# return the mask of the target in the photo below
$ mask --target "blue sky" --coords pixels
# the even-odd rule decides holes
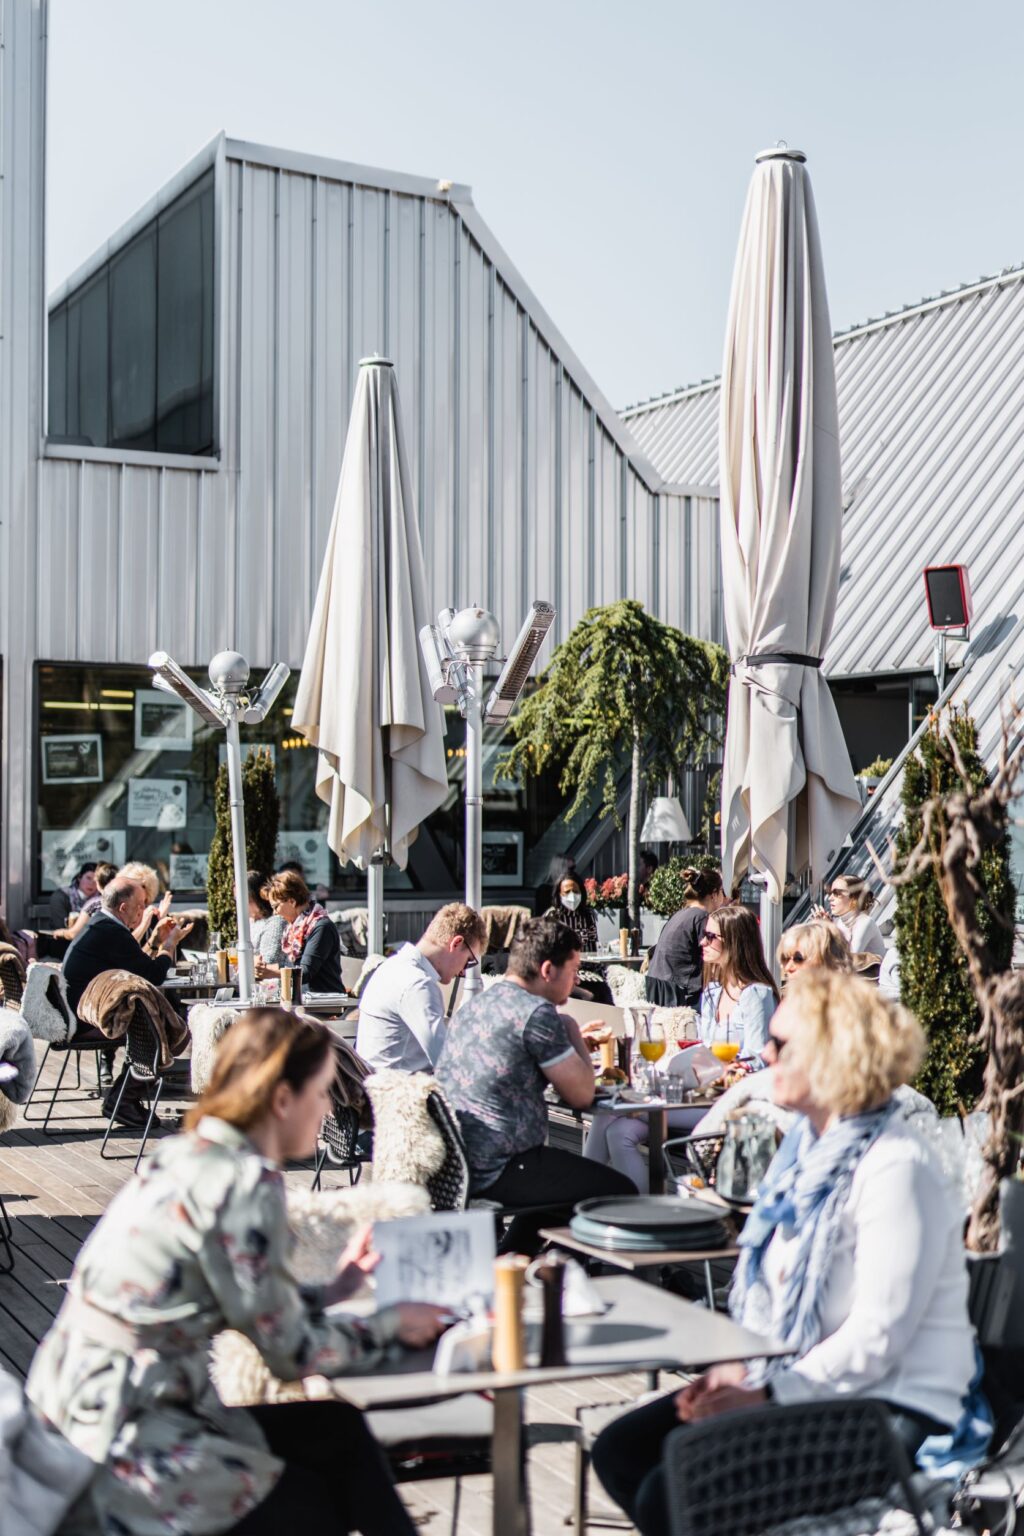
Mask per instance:
[[[471,184],[479,210],[606,394],[618,407],[717,372],[741,208],[755,152],[780,138],[806,150],[818,205],[833,324],[842,327],[1024,259],[1024,6],[997,0],[980,8],[925,0],[753,4],[750,0],[630,0],[522,0],[515,6],[480,0],[50,0],[48,286],[54,287],[220,128],[237,137]]]

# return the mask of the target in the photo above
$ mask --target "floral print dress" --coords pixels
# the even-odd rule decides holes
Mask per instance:
[[[67,1529],[99,1530],[107,1536],[212,1536],[229,1529],[269,1494],[282,1469],[251,1414],[221,1405],[208,1376],[208,1348],[213,1335],[226,1328],[239,1330],[255,1344],[272,1372],[283,1380],[374,1369],[396,1337],[397,1309],[387,1309],[368,1319],[325,1317],[318,1293],[298,1286],[287,1269],[291,1244],[281,1171],[262,1157],[240,1130],[206,1116],[195,1130],[164,1141],[115,1199],[78,1257],[65,1304],[35,1357],[26,1389],[38,1412],[99,1465],[98,1475]]]

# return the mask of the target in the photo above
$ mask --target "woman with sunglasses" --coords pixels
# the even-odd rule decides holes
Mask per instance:
[[[704,964],[714,968],[715,979],[706,985],[701,995],[698,1030],[701,1041],[706,1047],[735,1041],[739,1056],[755,1068],[762,1066],[770,1021],[780,1000],[778,990],[765,962],[757,920],[747,908],[737,906],[720,909],[709,915],[705,928],[702,949]]]
[[[677,1428],[758,1405],[850,1396],[880,1399],[888,1406],[894,1430],[913,1459],[929,1436],[948,1436],[955,1425],[970,1460],[982,1457],[988,1438],[977,1432],[969,1448],[963,1441],[970,1418],[988,1411],[971,1389],[976,1363],[959,1209],[932,1148],[905,1121],[893,1092],[916,1073],[924,1051],[924,1035],[916,1021],[861,979],[817,969],[794,978],[772,1023],[775,1103],[797,1117],[771,1165],[740,1239],[741,1254],[730,1296],[730,1312],[740,1324],[783,1343],[787,1355],[775,1361],[718,1365],[685,1387],[622,1416],[597,1437],[592,1466],[606,1489],[644,1536],[667,1536],[670,1526],[662,1468],[664,1440]]]
[[[855,954],[870,954],[882,959],[886,952],[886,945],[879,928],[870,914],[875,904],[875,897],[866,880],[857,877],[844,875],[836,878],[832,883],[827,900],[831,917],[841,928]],[[824,917],[830,915],[818,908],[815,915]]]

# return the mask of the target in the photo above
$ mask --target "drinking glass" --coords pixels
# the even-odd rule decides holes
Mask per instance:
[[[648,1091],[657,1097],[660,1091],[660,1074],[657,1069],[657,1064],[667,1051],[663,1026],[654,1022],[649,1013],[641,1019],[637,1040],[638,1051],[647,1065],[647,1075]]]

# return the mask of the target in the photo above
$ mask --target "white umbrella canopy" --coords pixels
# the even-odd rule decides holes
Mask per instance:
[[[835,705],[820,666],[832,627],[838,591],[842,526],[841,474],[833,348],[819,236],[811,186],[800,151],[776,150],[759,155],[747,197],[732,287],[722,378],[720,425],[720,511],[726,629],[733,662],[722,783],[723,875],[727,890],[748,868],[765,874],[770,901],[779,904],[787,875],[820,877],[860,811],[860,800]]]
[[[329,806],[328,843],[338,856],[364,868],[384,849],[402,869],[421,822],[444,802],[448,787],[439,709],[433,699],[418,645],[418,630],[429,621],[424,565],[401,427],[397,387],[391,363],[375,357],[361,362],[344,453],[338,491],[292,719],[294,727],[319,749],[315,791]]]

